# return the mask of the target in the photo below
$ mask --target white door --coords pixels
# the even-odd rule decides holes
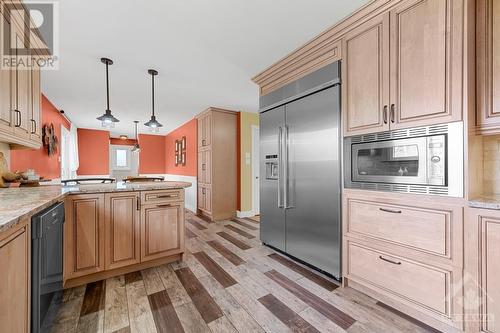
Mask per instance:
[[[260,143],[259,136],[259,127],[254,125],[252,127],[252,185],[253,211],[254,215],[260,215],[260,192],[259,165],[259,147]]]

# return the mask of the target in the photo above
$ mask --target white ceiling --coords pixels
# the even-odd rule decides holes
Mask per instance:
[[[105,108],[105,66],[98,60],[104,56],[115,60],[110,69],[110,109],[120,121],[113,131],[114,134],[133,134],[133,119],[141,120],[140,132],[149,132],[142,124],[149,119],[151,110],[150,76],[146,73],[148,68],[158,69],[159,74],[156,78],[156,117],[164,126],[160,133],[168,133],[209,106],[254,112],[258,110],[258,87],[251,81],[252,77],[364,4],[369,0],[120,0],[65,0],[59,2],[60,16],[60,57],[59,70],[43,72],[43,92],[58,107],[65,110],[70,119],[79,127],[100,129],[100,124],[95,118],[103,113]]]

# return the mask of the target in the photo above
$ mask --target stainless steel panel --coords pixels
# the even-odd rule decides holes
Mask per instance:
[[[340,62],[337,61],[326,66],[280,88],[260,97],[260,111],[263,112],[292,101],[330,86],[340,83]]]
[[[286,207],[286,252],[295,257],[331,274],[336,277],[340,277],[340,228],[341,216],[340,211],[341,201],[340,120],[340,86],[337,85],[286,105],[286,114],[289,169],[285,181]]]
[[[283,207],[283,185],[282,169],[283,165],[282,158],[283,158],[280,143],[283,143],[283,130],[285,123],[285,107],[281,106],[260,115],[260,191],[261,225],[260,229],[261,241],[285,252],[285,213]],[[270,167],[275,169],[278,164],[278,177],[276,177],[276,169],[271,177],[266,177],[266,172]]]

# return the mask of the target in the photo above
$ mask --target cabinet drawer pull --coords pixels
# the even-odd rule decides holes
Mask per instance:
[[[391,104],[390,114],[391,122],[391,123],[395,123],[395,104]]]
[[[14,111],[16,114],[16,122],[15,127],[21,127],[22,123],[22,121],[21,112],[19,110],[15,109]]]
[[[383,120],[384,124],[387,124],[388,122],[388,107],[386,104],[383,108]]]
[[[160,205],[157,205],[157,208],[163,208],[172,207],[172,204],[164,204]]]
[[[206,145],[206,141],[204,138],[202,141],[202,146],[205,146]]]
[[[383,208],[379,208],[379,210],[390,213],[399,214],[403,213],[402,212],[401,210],[392,210]]]
[[[165,198],[167,198],[177,197],[177,195],[159,195],[155,197],[158,199]]]
[[[383,256],[380,255],[379,258],[380,259],[386,262],[396,265],[400,265],[402,264],[401,262],[397,262],[383,257]]]
[[[202,164],[202,170],[205,171],[206,169],[206,164]]]
[[[205,194],[205,188],[202,189],[202,194]]]

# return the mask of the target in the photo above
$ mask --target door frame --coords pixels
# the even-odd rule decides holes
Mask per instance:
[[[260,127],[256,125],[251,125],[252,155],[251,163],[252,183],[252,213],[254,216],[260,214],[260,202],[257,201],[260,199],[260,195],[258,200],[256,200],[256,196],[261,187],[256,188],[255,183],[255,175],[258,175],[259,179],[259,185],[260,183],[260,155],[259,151],[260,145]]]

